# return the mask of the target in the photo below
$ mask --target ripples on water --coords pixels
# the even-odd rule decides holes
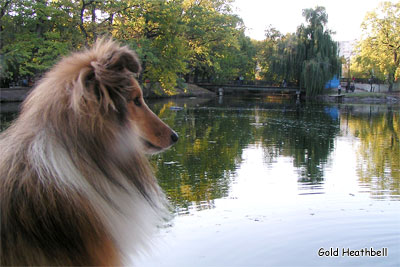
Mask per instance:
[[[283,102],[278,99],[259,98],[249,99],[224,98],[208,100],[196,99],[156,102],[150,104],[153,110],[181,136],[179,141],[170,151],[151,157],[159,181],[171,202],[176,216],[171,222],[171,226],[161,230],[159,238],[155,241],[153,254],[139,259],[138,266],[323,266],[352,265],[373,266],[377,265],[400,266],[400,114],[398,106],[392,107],[384,105],[317,105],[301,103]],[[358,250],[371,247],[375,249],[388,248],[389,257],[318,257],[318,251],[321,247],[327,250],[331,248]]]

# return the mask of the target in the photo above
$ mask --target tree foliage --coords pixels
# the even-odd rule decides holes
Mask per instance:
[[[307,95],[312,96],[321,93],[326,82],[334,76],[340,74],[341,62],[338,56],[338,48],[337,43],[332,40],[332,32],[326,28],[328,17],[324,7],[317,7],[314,9],[304,9],[303,14],[308,24],[299,26],[296,33],[283,36],[278,35],[279,41],[269,38],[267,32],[267,42],[272,43],[271,51],[266,61],[271,73],[277,75],[276,79],[283,79],[287,81],[295,83],[300,87],[305,88]]]
[[[77,45],[76,40],[77,36],[72,29],[63,27],[68,23],[72,23],[73,18],[68,18],[62,15],[66,12],[56,7],[54,2],[44,1],[19,1],[5,0],[0,7],[1,11],[0,24],[0,52],[1,72],[0,77],[3,81],[9,79],[13,79],[17,77],[30,76],[38,74],[49,68],[59,57]]]
[[[37,77],[55,63],[60,57],[71,51],[92,43],[100,36],[111,36],[130,46],[137,51],[144,69],[141,79],[157,84],[165,91],[172,94],[178,80],[183,77],[190,79],[202,77],[232,79],[236,75],[254,72],[255,61],[252,57],[255,53],[249,39],[245,37],[242,20],[231,11],[230,0],[156,0],[152,1],[144,0],[72,0],[5,0],[0,3],[0,39],[1,81],[3,85],[25,77]]]
[[[324,7],[317,7],[314,9],[307,9],[303,10],[303,15],[308,23],[308,26],[301,25],[297,32],[298,37],[300,41],[300,50],[304,57],[301,78],[302,85],[306,88],[307,94],[314,95],[321,93],[326,82],[330,80],[335,75],[340,74],[341,66],[341,61],[338,55],[338,47],[337,43],[333,41],[331,35],[333,33],[325,28],[328,18]]]
[[[194,81],[203,80],[211,81],[214,79],[219,80],[231,78],[234,66],[235,57],[234,53],[238,54],[240,51],[239,37],[243,31],[241,19],[230,13],[230,7],[222,1],[196,1],[191,0],[185,3],[185,23],[187,27],[185,34],[185,38],[188,42],[190,50],[190,55],[188,63],[188,76],[193,76]],[[202,5],[195,4],[198,2],[202,2]]]
[[[362,25],[364,36],[359,42],[357,48],[357,54],[353,62],[352,67],[353,71],[360,76],[369,77],[373,76],[389,82],[389,90],[392,90],[394,80],[400,77],[400,2],[395,3],[387,2],[382,2],[377,9],[367,14]]]
[[[274,61],[274,57],[277,55],[278,46],[283,40],[283,35],[275,28],[270,24],[265,31],[265,37],[264,41],[258,42],[256,43],[257,51],[257,60],[259,64],[260,69],[259,78],[263,79],[270,82],[276,82],[282,77],[278,77],[276,73],[272,69],[272,65]]]

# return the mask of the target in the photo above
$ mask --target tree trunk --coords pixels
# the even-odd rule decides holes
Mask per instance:
[[[2,18],[6,13],[7,7],[11,2],[11,0],[6,0],[8,1],[5,1],[3,6],[1,7],[0,12],[0,51],[3,47],[3,38],[2,34],[3,30],[4,29],[3,24],[1,20]]]
[[[96,9],[95,2],[93,2],[93,4],[91,12],[92,14],[91,13],[92,17],[92,25],[96,25]],[[95,29],[93,32],[93,41],[96,41],[97,37],[97,34]]]
[[[392,92],[393,88],[393,86],[395,79],[395,74],[394,72],[390,72],[388,76],[388,81],[389,85],[388,90],[390,92]]]
[[[198,82],[199,71],[197,67],[195,68],[194,77],[194,83],[197,84]]]

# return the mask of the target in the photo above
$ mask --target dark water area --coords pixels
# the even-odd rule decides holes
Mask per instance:
[[[400,266],[400,106],[331,104],[295,102],[277,97],[232,98],[225,97],[208,99],[194,98],[186,99],[150,101],[149,105],[156,114],[177,131],[180,137],[179,142],[169,150],[150,157],[160,184],[166,193],[175,216],[159,233],[153,244],[153,251],[135,260],[138,266],[360,266]],[[8,127],[10,121],[15,117],[15,113],[1,113],[1,129]],[[387,255],[371,256],[371,251],[386,251]]]

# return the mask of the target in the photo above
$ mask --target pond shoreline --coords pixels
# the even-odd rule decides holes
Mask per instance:
[[[320,95],[314,98],[309,98],[307,99],[320,101],[326,103],[335,103],[358,104],[391,104],[400,105],[400,92],[384,93],[355,92],[357,93],[345,93],[339,96],[336,93]],[[170,95],[165,94],[161,95],[157,95],[153,93],[145,92],[147,91],[144,87],[145,99],[163,99],[174,98],[197,97],[211,97],[215,96],[215,93],[193,84],[188,84],[187,89],[176,89],[176,95]],[[13,102],[22,102],[33,88],[30,87],[18,87],[14,88],[0,88],[0,102],[3,104]]]
[[[170,98],[191,97],[214,96],[214,93],[206,89],[200,87],[193,84],[188,84],[187,88],[183,90],[178,88],[176,90],[176,95],[169,95],[165,94],[163,95],[159,95],[149,92],[144,88],[143,89],[146,99],[157,99]],[[12,88],[0,88],[0,103],[9,102],[22,102],[33,88],[34,87],[16,87]]]
[[[327,94],[317,96],[316,99],[319,101],[326,103],[334,103],[357,104],[389,104],[400,105],[400,92],[382,93],[373,93],[361,91],[360,92],[350,93],[346,93],[339,95],[336,93],[327,95]]]

